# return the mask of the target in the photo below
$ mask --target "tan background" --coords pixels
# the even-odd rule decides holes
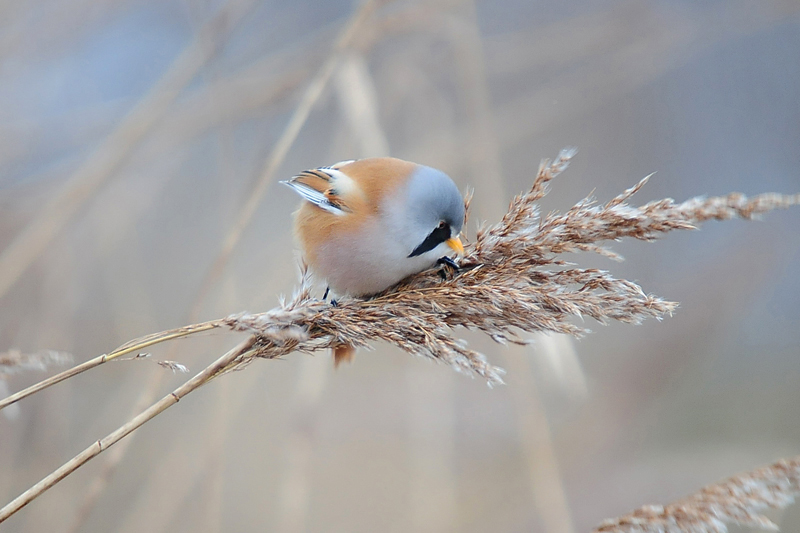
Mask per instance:
[[[573,144],[581,149],[572,167],[556,181],[542,208],[564,210],[591,192],[604,201],[657,170],[637,201],[742,192],[800,192],[800,3],[793,1],[532,2],[523,0],[394,2],[367,14],[340,55],[332,45],[360,8],[346,1],[217,1],[44,0],[0,3],[0,249],[31,258],[18,273],[0,270],[0,350],[64,349],[81,362],[142,334],[244,310],[267,310],[297,281],[297,262],[290,236],[290,215],[298,199],[274,181],[338,160],[386,153],[439,167],[476,192],[470,233],[478,219],[496,220],[513,194],[529,186],[539,160]],[[424,531],[586,531],[602,520],[646,503],[665,503],[724,476],[800,452],[800,207],[756,222],[709,223],[701,232],[674,234],[657,243],[618,243],[622,265],[597,257],[573,258],[612,271],[682,305],[674,318],[638,326],[586,324],[596,332],[575,344],[541,340],[529,349],[507,350],[471,334],[470,342],[508,370],[508,386],[497,388],[382,346],[335,373],[328,355],[258,362],[191,395],[124,442],[131,445],[101,456],[2,525],[3,532]],[[143,397],[160,397],[186,379],[145,361],[111,363],[21,402],[16,420],[0,416],[0,501],[9,500],[136,412]],[[237,340],[233,335],[214,334],[153,349],[153,357],[176,359],[196,372]],[[271,183],[217,281],[204,288],[203,282],[263,173]],[[314,80],[326,82],[294,141],[276,146]],[[800,530],[800,506],[774,516],[787,532]],[[10,375],[5,385],[13,392],[43,377],[41,372]],[[23,233],[35,224],[55,228],[51,239]],[[334,65],[330,80],[318,73]]]

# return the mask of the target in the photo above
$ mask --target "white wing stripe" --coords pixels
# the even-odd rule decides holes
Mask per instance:
[[[291,181],[280,181],[291,188],[307,201],[331,213],[339,215],[344,215],[345,211],[330,203],[323,193],[299,183]]]

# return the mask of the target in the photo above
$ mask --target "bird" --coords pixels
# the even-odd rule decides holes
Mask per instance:
[[[368,297],[381,292],[409,276],[432,267],[442,260],[452,265],[448,255],[465,253],[459,236],[465,219],[464,199],[452,179],[445,173],[431,167],[391,157],[380,157],[345,161],[330,166],[304,171],[281,183],[287,185],[303,198],[300,208],[294,213],[294,233],[305,261],[315,275],[325,280],[330,291],[336,296]],[[352,353],[344,353],[336,361],[351,359]]]

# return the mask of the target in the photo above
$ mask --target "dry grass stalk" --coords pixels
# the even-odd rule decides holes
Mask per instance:
[[[235,359],[244,355],[251,349],[254,339],[250,338],[239,344],[185,383],[113,432],[104,438],[97,441],[9,503],[0,510],[0,524],[4,521],[53,486],[87,462],[98,455],[153,418],[176,403],[186,395],[207,383],[215,377]]]
[[[548,331],[581,335],[588,331],[572,322],[572,318],[589,316],[603,323],[612,320],[635,324],[648,317],[660,318],[674,310],[677,304],[647,294],[633,282],[613,278],[607,271],[577,268],[557,257],[564,252],[589,251],[620,259],[601,243],[626,236],[649,241],[673,229],[692,229],[708,219],[753,218],[771,210],[800,204],[800,195],[763,194],[750,199],[737,192],[723,197],[697,198],[678,204],[668,198],[635,208],[626,203],[644,184],[645,180],[603,205],[587,197],[563,215],[555,212],[541,218],[535,203],[546,195],[550,181],[566,168],[575,151],[565,149],[554,162],[543,162],[531,190],[513,199],[508,212],[497,225],[479,230],[475,242],[467,246],[461,272],[440,277],[434,269],[415,275],[369,300],[347,299],[335,305],[311,297],[311,286],[307,272],[294,298],[269,312],[254,314],[244,313],[143,337],[0,401],[1,408],[39,390],[105,362],[167,340],[221,327],[252,334],[249,338],[167,396],[71,460],[0,510],[1,522],[95,456],[177,402],[182,397],[224,373],[243,367],[257,358],[278,358],[295,351],[309,352],[346,345],[368,348],[373,341],[385,341],[415,355],[423,355],[451,365],[457,370],[478,374],[491,383],[501,383],[502,370],[488,363],[483,355],[467,348],[463,342],[450,332],[457,326],[483,331],[498,343],[527,343],[517,332]]]
[[[648,505],[618,518],[605,521],[592,532],[597,533],[676,533],[680,532],[705,533],[726,533],[728,523],[765,529],[778,530],[777,525],[760,513],[769,508],[777,509],[789,506],[800,493],[800,455],[791,459],[779,461],[769,466],[735,476],[718,483],[707,486],[696,493],[666,506]]]
[[[150,346],[216,328],[221,327],[220,321],[210,321],[147,335],[126,343],[108,354],[103,354],[78,365],[56,375],[41,381],[25,389],[0,400],[0,410],[24,398],[76,375],[123,356],[140,351]]]

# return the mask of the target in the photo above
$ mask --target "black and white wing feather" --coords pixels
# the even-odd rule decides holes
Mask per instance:
[[[305,171],[286,181],[280,182],[291,188],[307,201],[331,213],[338,215],[344,215],[350,211],[342,201],[336,189],[336,179],[342,176],[349,180],[335,167],[326,167]]]

